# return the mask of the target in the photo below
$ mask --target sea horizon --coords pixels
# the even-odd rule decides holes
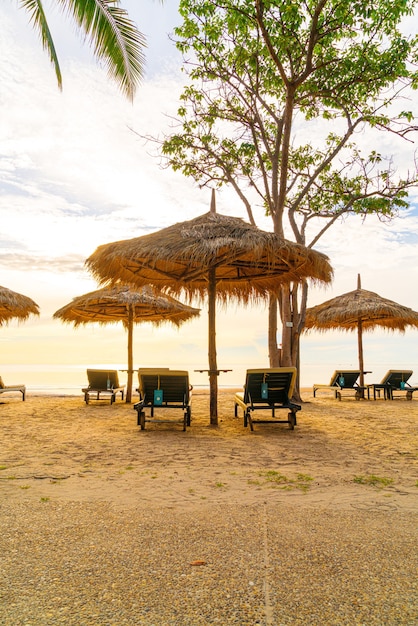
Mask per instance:
[[[120,385],[127,385],[127,366],[123,364],[96,363],[71,365],[67,364],[15,364],[0,364],[0,375],[5,386],[26,385],[27,395],[54,395],[73,396],[82,395],[82,389],[88,385],[87,369],[118,370]],[[301,389],[311,389],[313,384],[328,383],[333,372],[339,369],[358,369],[358,365],[352,363],[322,365],[308,364],[301,368]],[[221,371],[218,381],[218,389],[242,389],[245,382],[246,370],[252,368],[269,368],[268,364],[233,364],[225,371]],[[188,371],[190,382],[196,391],[209,388],[209,381],[206,369],[200,371],[197,365],[148,363],[140,366],[134,365],[134,371],[140,367],[166,367]],[[366,374],[365,384],[379,382],[386,370],[379,371]],[[138,378],[136,371],[133,376],[133,394],[138,386]],[[415,371],[410,382],[413,386],[418,386],[417,373]]]

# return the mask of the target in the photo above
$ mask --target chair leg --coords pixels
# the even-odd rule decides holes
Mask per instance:
[[[252,413],[248,412],[248,423],[249,421],[251,431],[254,431],[254,428],[251,416],[251,414]]]
[[[290,412],[288,415],[289,428],[293,431],[296,424],[296,415],[294,412]]]

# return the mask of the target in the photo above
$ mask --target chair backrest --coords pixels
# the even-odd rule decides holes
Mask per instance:
[[[258,403],[267,404],[278,404],[287,402],[292,396],[296,379],[297,370],[293,367],[283,368],[255,369],[247,370],[244,392],[244,402],[256,404]]]
[[[90,387],[96,389],[107,389],[108,387],[107,382],[109,378],[109,388],[118,388],[119,386],[118,374],[117,370],[107,370],[87,369],[87,374]]]
[[[353,388],[358,379],[360,375],[360,370],[340,370],[334,372],[331,378],[330,386],[338,386],[342,388]]]
[[[381,384],[388,384],[399,391],[401,382],[406,383],[412,375],[414,371],[410,370],[389,370],[383,379]]]
[[[171,370],[167,369],[155,370],[151,373],[148,373],[139,371],[139,391],[142,399],[147,403],[153,403],[154,395],[154,391],[159,390],[163,390],[163,403],[188,403],[190,395],[189,384],[189,375],[187,371],[177,370]]]
[[[160,373],[162,371],[167,372],[165,371],[169,371],[169,368],[161,367],[146,367],[142,368],[138,368],[138,381],[140,382],[141,375],[144,374]]]

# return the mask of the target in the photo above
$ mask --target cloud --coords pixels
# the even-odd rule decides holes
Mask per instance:
[[[70,363],[87,362],[93,357],[98,362],[125,361],[125,337],[117,327],[105,334],[89,328],[76,331],[50,319],[54,311],[74,297],[97,288],[84,266],[85,259],[102,243],[138,236],[209,211],[210,192],[169,169],[161,169],[154,144],[145,142],[142,136],[162,136],[170,131],[170,116],[175,115],[184,77],[180,75],[178,57],[167,35],[180,20],[176,14],[176,3],[124,0],[124,4],[135,17],[148,40],[146,77],[133,104],[126,101],[92,57],[91,51],[75,36],[69,23],[53,13],[51,25],[56,36],[64,78],[64,90],[60,94],[48,59],[27,21],[26,13],[13,4],[0,6],[0,74],[3,80],[0,92],[0,263],[3,285],[32,297],[41,306],[41,318],[19,327],[12,325],[1,334],[4,341],[3,362],[24,363],[63,359]],[[327,253],[335,269],[335,282],[328,288],[311,288],[309,306],[356,288],[357,273],[361,273],[363,287],[418,310],[418,293],[413,287],[418,280],[418,209],[414,206],[388,225],[371,216],[365,222],[353,217],[334,226],[315,247]],[[265,366],[268,361],[265,305],[245,309],[231,307],[219,313],[217,330],[220,367],[234,367],[233,375],[224,376],[220,384],[243,384],[245,367]],[[136,333],[142,363],[173,366],[204,367],[207,361],[206,314],[203,306],[201,319],[174,332],[171,328]],[[341,345],[348,346],[344,357],[355,361],[355,340],[321,336],[320,340],[303,339],[303,375],[312,382],[322,382],[317,373],[320,362],[333,371]],[[218,212],[245,217],[244,207],[230,189],[217,193]],[[272,229],[271,219],[263,216],[263,207],[256,208],[258,224],[267,231]],[[396,154],[402,155],[402,167],[410,161],[410,150],[396,147]],[[376,346],[391,365],[384,338]],[[417,336],[410,334],[416,355]],[[207,376],[202,374],[201,383],[207,384]],[[416,190],[411,197],[416,204]]]

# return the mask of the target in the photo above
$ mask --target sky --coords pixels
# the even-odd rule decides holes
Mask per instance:
[[[23,10],[17,8],[16,0],[3,0],[0,6],[0,284],[32,298],[40,306],[41,316],[22,323],[15,321],[0,328],[0,373],[8,385],[24,375],[26,384],[36,384],[43,371],[54,382],[72,369],[83,385],[86,367],[115,365],[122,368],[126,362],[126,335],[121,325],[89,326],[76,329],[52,318],[53,313],[75,297],[99,288],[84,266],[85,259],[102,243],[135,237],[208,212],[211,190],[198,188],[192,180],[161,167],[154,145],[140,138],[145,135],[161,137],[169,132],[185,79],[181,71],[181,58],[169,36],[179,20],[176,1],[126,0],[122,3],[147,39],[145,77],[132,104],[127,101],[95,60],[89,47],[75,31],[71,22],[47,4],[49,22],[57,48],[63,76],[63,92],[59,91],[52,66]],[[358,273],[363,287],[418,311],[418,191],[410,193],[410,208],[389,225],[371,216],[365,222],[352,217],[334,226],[315,248],[328,255],[334,270],[334,280],[331,286],[310,288],[309,307],[356,288]],[[189,370],[194,384],[207,384],[207,376],[193,371],[207,367],[207,310],[203,302],[201,316],[177,329],[168,324],[156,328],[146,323],[134,327],[134,360],[136,366],[166,366]],[[267,311],[264,305],[247,309],[234,304],[218,311],[217,326],[218,366],[233,371],[220,376],[219,385],[243,385],[246,368],[268,367]],[[335,368],[357,369],[357,344],[355,335],[337,332],[322,334],[312,333],[301,338],[301,383],[305,386],[328,381]],[[388,369],[412,368],[418,385],[418,331],[407,331],[405,335],[376,331],[364,337],[365,368],[372,371],[367,381],[377,383]],[[413,166],[414,143],[398,143],[390,136],[381,139],[378,148],[393,157],[401,172]],[[217,192],[217,212],[247,219],[244,208],[230,189]],[[271,231],[270,221],[255,209],[258,226]],[[418,94],[410,105],[417,111]]]

